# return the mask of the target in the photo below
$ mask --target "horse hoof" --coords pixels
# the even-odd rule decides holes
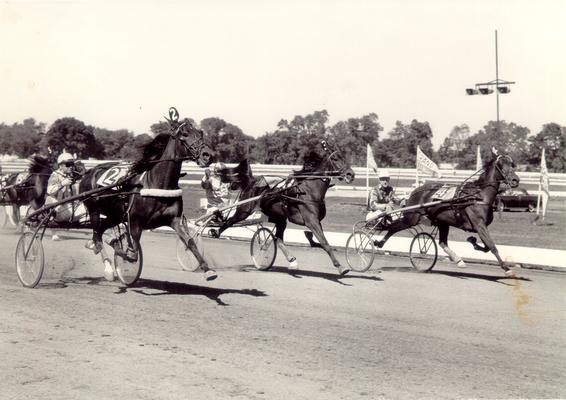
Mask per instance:
[[[93,240],[87,240],[85,243],[85,248],[91,250],[95,250],[95,244]]]
[[[294,270],[298,269],[298,265],[299,266],[297,261],[296,258],[294,258],[290,261],[288,269],[289,268]]]
[[[107,259],[105,260],[104,261],[105,268],[104,271],[104,278],[108,281],[114,281],[115,276],[113,267],[112,266],[111,262]]]
[[[515,277],[517,276],[516,272],[510,269],[504,271],[505,276],[510,277]]]
[[[347,273],[351,271],[351,269],[349,267],[341,266],[339,268],[339,274],[342,276],[346,275]]]
[[[217,273],[213,270],[209,270],[205,272],[205,278],[207,281],[211,281],[217,278]]]
[[[467,268],[467,264],[462,260],[461,260],[457,262],[457,267],[462,268]]]
[[[218,230],[214,229],[210,229],[209,232],[209,236],[213,238],[219,238],[219,235]]]

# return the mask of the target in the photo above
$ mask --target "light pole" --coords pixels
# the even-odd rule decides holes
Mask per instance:
[[[497,127],[497,134],[500,130],[499,105],[499,94],[506,94],[510,92],[510,85],[515,84],[515,82],[506,81],[499,78],[498,49],[498,43],[497,30],[495,30],[495,57],[496,75],[496,79],[488,82],[480,83],[476,83],[474,88],[466,88],[466,95],[475,95],[479,94],[484,95],[489,95],[495,91],[491,88],[495,86],[496,97]]]

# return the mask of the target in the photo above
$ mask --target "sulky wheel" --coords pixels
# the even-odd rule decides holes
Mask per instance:
[[[438,248],[433,236],[426,232],[418,232],[413,238],[410,245],[410,259],[413,266],[417,271],[422,272],[430,271],[434,267],[437,260],[438,252]]]
[[[20,281],[24,287],[33,288],[39,283],[42,277],[45,263],[43,246],[40,238],[31,232],[24,232],[21,236],[17,244],[15,259],[17,274]]]
[[[187,248],[182,240],[177,236],[176,250],[177,258],[183,270],[193,272],[197,271],[199,269],[200,265],[197,259],[189,248]],[[201,255],[203,255],[203,249],[202,240],[199,234],[194,237],[194,240]]]
[[[262,227],[255,232],[250,243],[250,251],[253,262],[257,269],[262,270],[267,270],[273,266],[277,253],[277,245],[275,237],[269,229]]]
[[[375,248],[372,237],[362,230],[356,230],[349,237],[346,244],[346,260],[351,269],[358,272],[364,272],[368,270],[373,263],[375,256]]]
[[[125,255],[128,247],[128,240],[126,232],[122,232],[113,243],[113,246],[115,250],[114,257],[114,266],[118,278],[124,285],[129,286],[133,285],[137,281],[141,274],[143,263],[143,254],[139,242],[133,244],[137,251],[137,259],[134,260]]]

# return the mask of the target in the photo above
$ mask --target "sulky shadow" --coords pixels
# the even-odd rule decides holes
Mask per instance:
[[[122,286],[115,294],[120,294],[128,292],[134,292],[142,295],[149,296],[178,295],[186,295],[203,296],[214,301],[219,305],[224,306],[230,305],[221,300],[220,296],[227,294],[236,294],[257,297],[264,297],[268,296],[265,292],[255,289],[228,289],[208,287],[176,282],[149,280],[151,279],[140,279],[137,283],[130,287]],[[150,292],[146,290],[160,290],[156,293]]]
[[[330,273],[298,269],[296,270],[291,270],[285,267],[273,267],[265,271],[259,271],[252,265],[250,265],[241,267],[240,271],[249,272],[278,273],[288,275],[301,280],[304,277],[308,277],[324,279],[344,286],[353,286],[342,281],[354,279],[359,280],[382,281],[384,280],[376,276],[354,275],[351,272],[346,275],[342,276],[337,273]]]

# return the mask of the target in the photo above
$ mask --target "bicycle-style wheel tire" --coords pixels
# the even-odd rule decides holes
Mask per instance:
[[[127,286],[130,286],[135,284],[141,275],[143,263],[143,253],[139,242],[134,244],[137,250],[137,260],[132,262],[114,252],[114,266],[117,276],[121,283]],[[127,234],[123,232],[117,240],[114,246],[124,251],[128,248]]]
[[[191,272],[197,271],[201,267],[197,259],[190,249],[186,247],[183,241],[177,236],[176,249],[177,259],[183,270]],[[194,238],[196,244],[199,251],[202,256],[204,255],[202,241],[200,235],[196,235]]]
[[[269,229],[262,227],[256,231],[252,237],[250,245],[250,254],[255,266],[259,270],[267,270],[272,267],[277,255],[277,243],[274,235]]]
[[[438,248],[435,240],[433,236],[427,232],[418,232],[413,238],[410,245],[410,253],[409,253],[412,266],[419,272],[424,272],[432,270],[436,263],[438,256]]]
[[[43,245],[39,237],[30,232],[24,232],[21,236],[17,244],[15,257],[16,269],[18,278],[24,287],[33,288],[37,286],[41,279],[44,271],[45,262]]]
[[[365,272],[372,266],[375,256],[375,248],[372,237],[362,230],[356,230],[349,237],[346,244],[346,261],[351,269],[357,272]]]

